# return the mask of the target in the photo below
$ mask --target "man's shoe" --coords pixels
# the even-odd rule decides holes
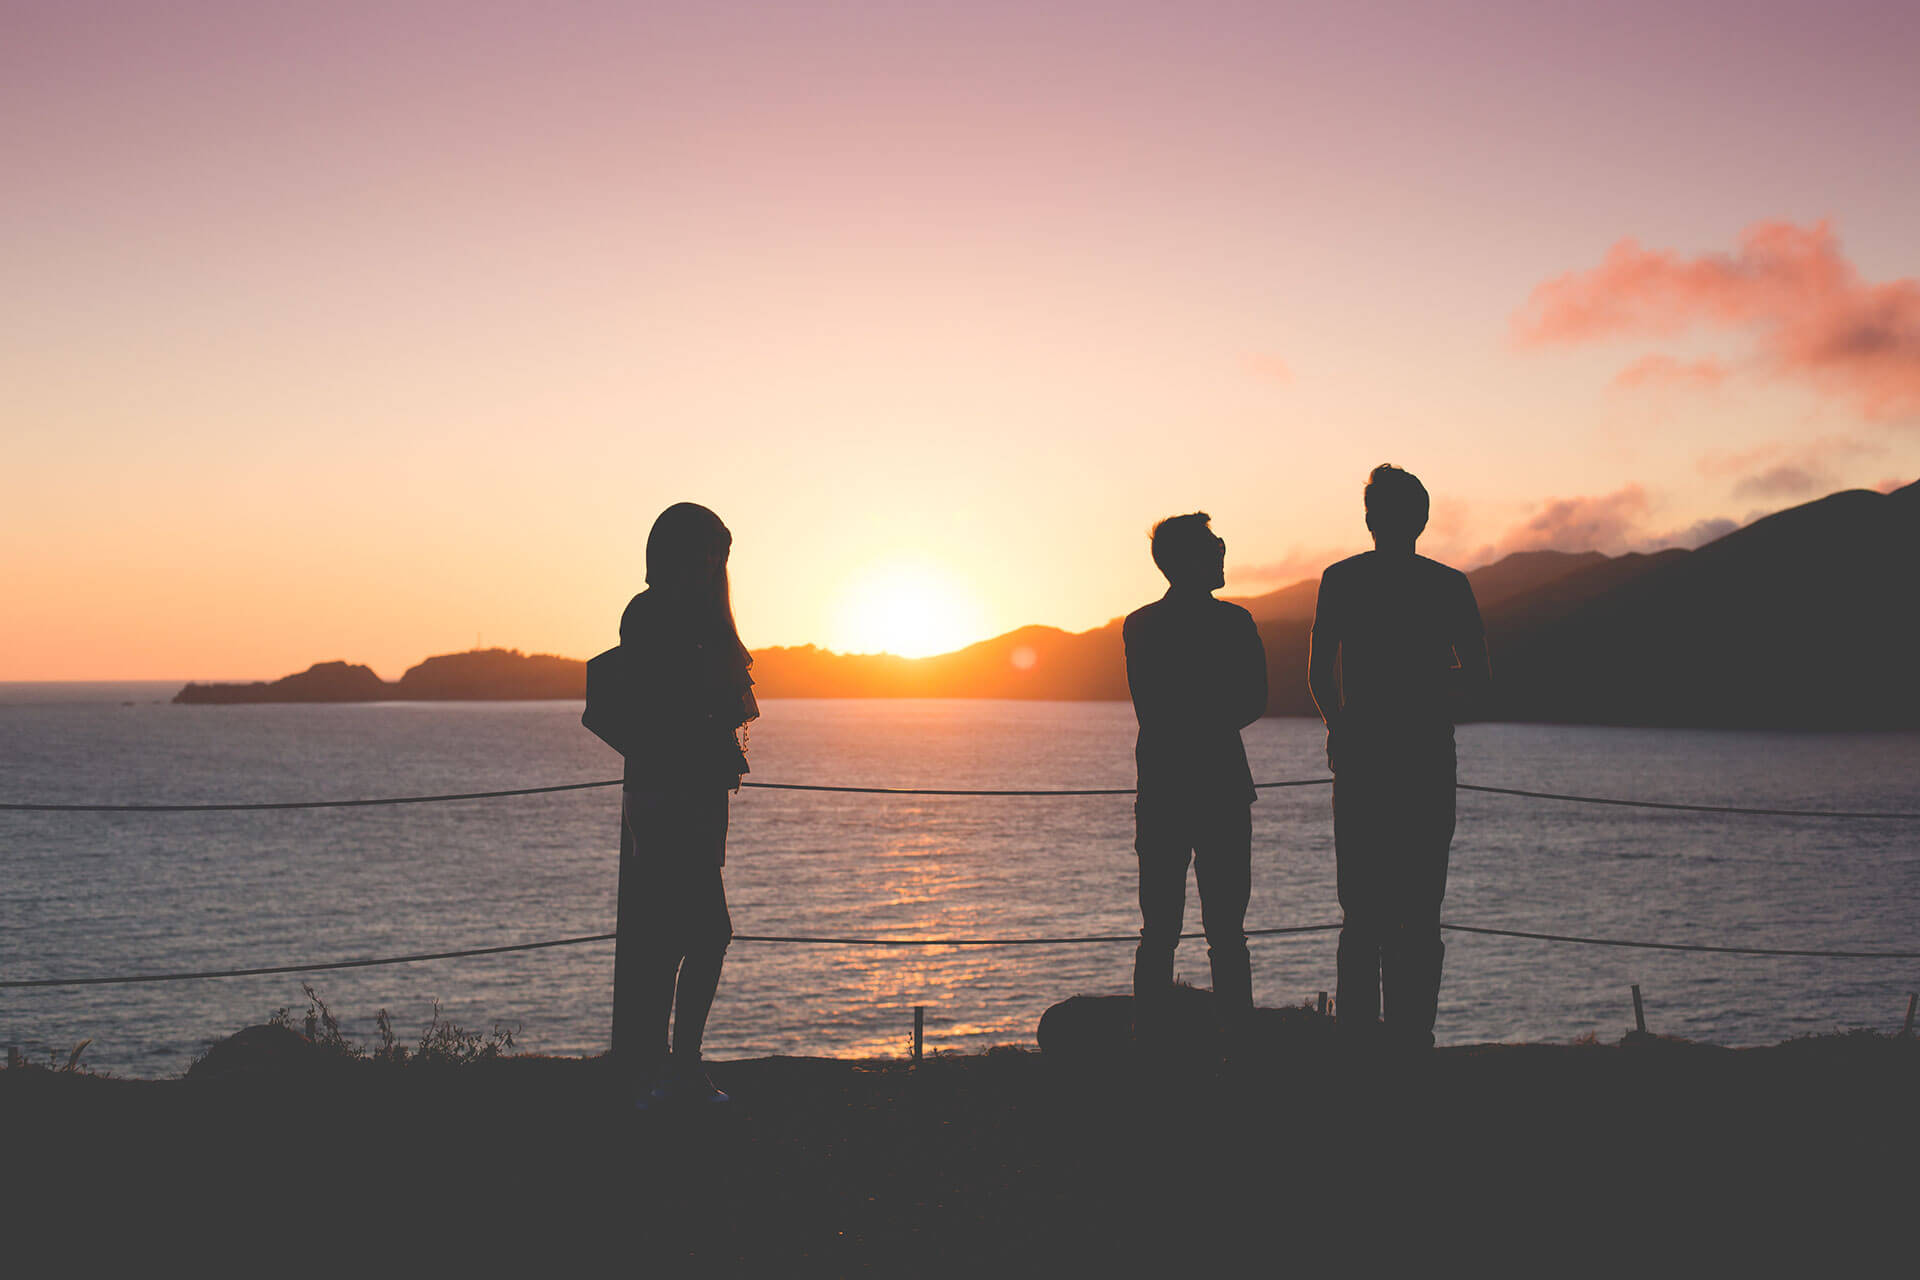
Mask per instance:
[[[732,1101],[730,1095],[717,1087],[701,1067],[696,1064],[685,1070],[679,1083],[681,1101],[691,1105],[722,1104]]]
[[[731,1102],[730,1095],[718,1088],[706,1074],[699,1059],[686,1062],[675,1061],[668,1064],[655,1084],[651,1095],[654,1106],[696,1106]]]

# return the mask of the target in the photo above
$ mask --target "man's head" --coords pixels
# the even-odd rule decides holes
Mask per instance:
[[[1157,523],[1151,531],[1151,552],[1155,563],[1173,586],[1211,591],[1224,585],[1225,542],[1209,528],[1210,515],[1201,512],[1167,518]]]
[[[1388,464],[1382,464],[1371,472],[1363,493],[1367,527],[1374,533],[1377,543],[1412,544],[1424,530],[1428,521],[1430,505],[1428,493],[1421,481],[1410,472]]]

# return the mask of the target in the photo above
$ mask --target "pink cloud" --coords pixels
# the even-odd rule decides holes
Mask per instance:
[[[1654,354],[1644,357],[1623,369],[1615,376],[1614,385],[1624,389],[1670,386],[1708,390],[1717,389],[1728,375],[1728,369],[1718,361],[1709,359],[1686,363],[1669,356]]]
[[[1890,493],[1913,482],[1911,478],[1893,477],[1887,477],[1875,483],[1874,487],[1879,493]]]
[[[1470,505],[1465,501],[1443,497],[1431,498],[1429,522],[1423,535],[1430,542],[1456,543],[1471,523],[1473,514]]]
[[[1743,521],[1723,516],[1704,518],[1678,528],[1655,522],[1659,505],[1640,484],[1629,484],[1611,493],[1550,499],[1491,542],[1464,540],[1469,513],[1468,504],[1436,501],[1428,530],[1419,545],[1421,553],[1464,569],[1489,564],[1516,552],[1550,550],[1572,552],[1599,551],[1608,555],[1676,548],[1693,549],[1726,535],[1768,513],[1768,509],[1751,510]],[[1226,579],[1237,588],[1283,585],[1318,576],[1327,565],[1365,548],[1361,546],[1292,548],[1277,560],[1227,566]]]
[[[1655,550],[1673,547],[1693,549],[1731,533],[1743,526],[1740,522],[1728,517],[1713,517],[1700,520],[1687,527],[1644,539],[1635,550]],[[1748,523],[1762,513],[1755,513],[1749,516]]]
[[[1865,282],[1844,255],[1826,220],[1806,228],[1783,222],[1760,222],[1743,231],[1737,251],[1684,258],[1670,251],[1646,250],[1630,238],[1613,245],[1597,268],[1564,275],[1538,285],[1514,320],[1515,337],[1523,346],[1574,343],[1621,337],[1671,337],[1698,325],[1752,334],[1756,367],[1778,376],[1795,378],[1855,404],[1866,417],[1884,420],[1920,416],[1920,279],[1902,278],[1879,284]]]
[[[1266,562],[1228,566],[1225,575],[1229,581],[1239,585],[1270,584],[1286,585],[1304,579],[1318,576],[1327,565],[1363,549],[1358,545],[1341,548],[1290,549],[1278,559]]]
[[[1547,549],[1578,551],[1597,549],[1614,553],[1625,547],[1632,532],[1640,527],[1651,505],[1642,486],[1634,484],[1603,496],[1548,500],[1539,511],[1508,532],[1498,543],[1502,555],[1516,551]]]
[[[1710,477],[1745,474],[1760,466],[1776,461],[1786,453],[1788,446],[1780,441],[1772,441],[1739,451],[1710,451],[1699,458],[1697,465],[1701,474]]]
[[[1344,545],[1292,546],[1276,559],[1263,562],[1231,564],[1226,567],[1226,579],[1238,588],[1269,584],[1283,586],[1318,576],[1330,564],[1368,549],[1371,544],[1356,503],[1354,514],[1355,541]],[[1442,497],[1431,499],[1430,518],[1420,544],[1423,553],[1454,562],[1452,558],[1464,551],[1461,536],[1475,516],[1471,503]]]
[[[1842,487],[1839,468],[1845,460],[1884,453],[1886,448],[1876,443],[1842,436],[1829,436],[1802,443],[1770,442],[1739,452],[1712,452],[1701,457],[1697,465],[1702,474],[1711,477],[1731,476],[1736,478],[1731,490],[1734,497],[1753,497],[1766,499],[1807,497]]]
[[[1693,548],[1731,532],[1740,525],[1726,517],[1705,518],[1685,527],[1659,531],[1649,522],[1654,505],[1641,485],[1632,484],[1608,494],[1548,500],[1533,514],[1477,554],[1475,563],[1487,563],[1519,551],[1550,550],[1577,552],[1596,550],[1612,556],[1632,551],[1646,552],[1673,547]]]
[[[1801,466],[1782,464],[1740,479],[1733,487],[1733,495],[1737,497],[1770,498],[1791,498],[1809,495],[1830,484],[1825,473]]]
[[[1270,354],[1254,354],[1246,357],[1244,364],[1247,371],[1263,379],[1284,385],[1292,383],[1293,373],[1290,364],[1278,355]]]

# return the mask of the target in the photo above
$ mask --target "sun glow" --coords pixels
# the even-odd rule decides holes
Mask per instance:
[[[986,620],[976,598],[959,580],[942,570],[918,561],[878,565],[853,578],[844,590],[836,613],[836,632],[828,647],[844,652],[886,652],[908,657],[920,657],[952,651],[986,637]]]

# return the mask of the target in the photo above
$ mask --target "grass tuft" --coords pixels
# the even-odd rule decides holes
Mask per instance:
[[[480,1033],[443,1018],[439,1002],[434,1000],[429,1020],[415,1046],[400,1043],[390,1012],[382,1006],[375,1015],[378,1042],[368,1047],[347,1036],[327,1005],[311,984],[302,982],[302,990],[307,999],[307,1011],[296,1019],[290,1007],[283,1006],[268,1017],[268,1024],[299,1031],[316,1047],[344,1059],[373,1061],[398,1066],[411,1064],[434,1067],[456,1067],[500,1058],[515,1048],[520,1028],[496,1022],[490,1032]]]

